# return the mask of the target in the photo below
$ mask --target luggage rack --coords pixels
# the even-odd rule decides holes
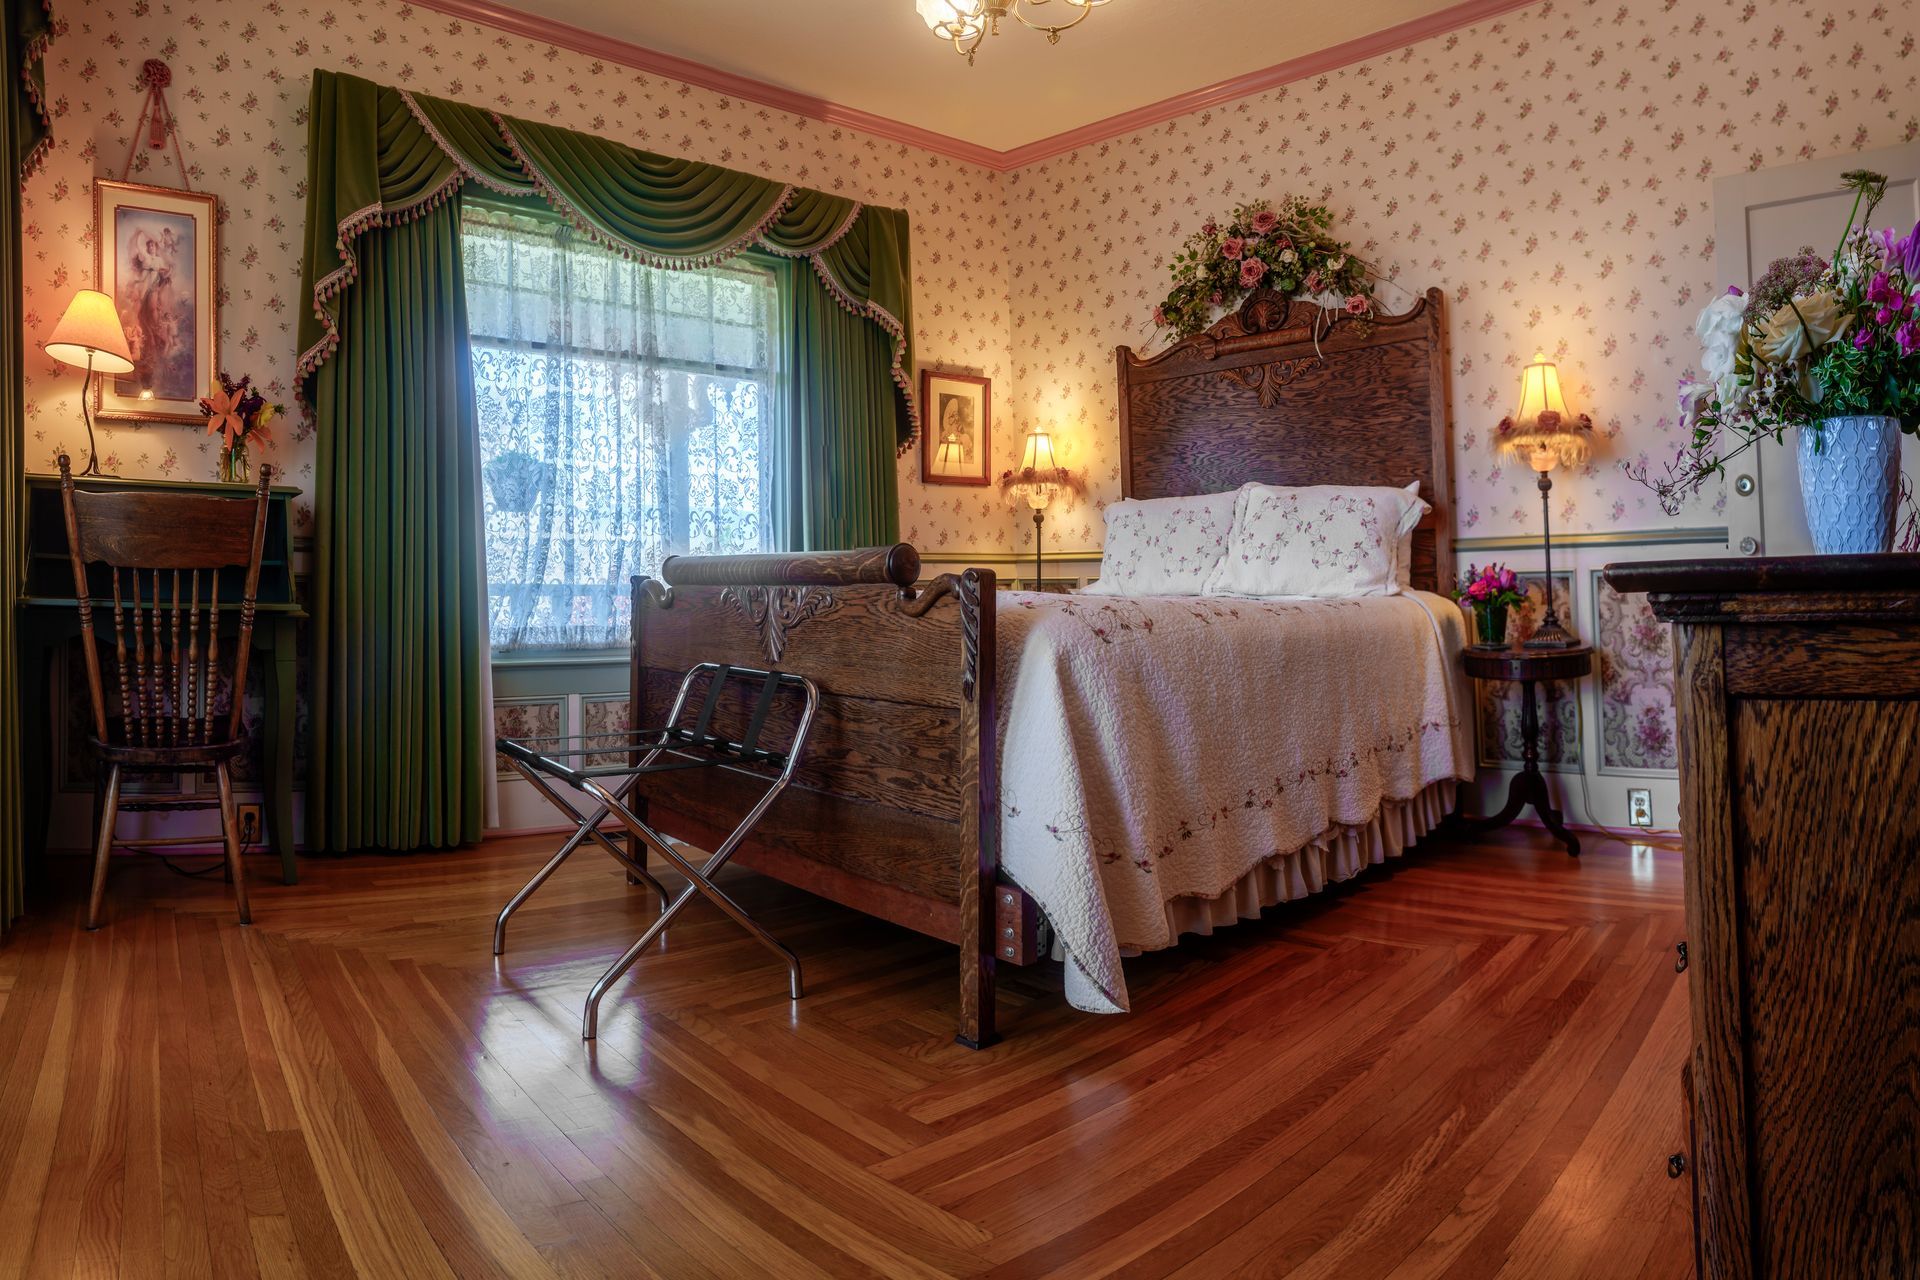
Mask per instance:
[[[493,954],[503,954],[507,921],[578,848],[591,841],[624,866],[631,880],[648,884],[665,904],[656,919],[592,986],[583,1011],[582,1039],[596,1038],[598,1006],[609,988],[665,930],[696,894],[706,898],[787,964],[791,999],[803,997],[800,961],[712,880],[791,781],[819,704],[818,686],[802,675],[704,662],[689,669],[683,678],[664,727],[579,735],[497,739],[496,748],[541,795],[576,824],[574,833],[501,910],[494,928]],[[640,778],[695,769],[721,769],[768,785],[766,790],[730,834],[697,866],[636,814],[626,799]],[[715,731],[712,724],[724,693],[732,686],[759,681],[747,727],[736,740]],[[779,750],[761,745],[768,720],[783,690],[800,696],[804,701],[790,740]],[[656,851],[687,878],[688,886],[672,899],[646,868],[646,851]],[[703,674],[711,677],[694,725],[681,724],[695,682]],[[632,852],[620,849],[598,825],[612,814],[633,841]],[[586,812],[553,785],[557,779],[590,796],[595,806]],[[623,763],[592,763],[609,754],[625,754]]]

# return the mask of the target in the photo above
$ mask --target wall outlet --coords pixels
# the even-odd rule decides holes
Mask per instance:
[[[240,840],[243,845],[260,843],[264,838],[263,805],[242,803],[237,806],[237,816],[240,834]]]
[[[1653,824],[1651,806],[1651,791],[1647,788],[1631,788],[1628,792],[1628,822],[1630,826],[1638,828],[1651,828]]]

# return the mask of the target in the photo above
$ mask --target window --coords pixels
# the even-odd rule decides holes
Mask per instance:
[[[668,554],[753,552],[769,545],[763,445],[770,414],[774,274],[741,262],[699,271],[666,271],[626,260],[556,221],[468,204],[463,215],[463,249],[483,472],[491,644],[497,649],[605,647],[630,642],[630,577],[656,571]]]

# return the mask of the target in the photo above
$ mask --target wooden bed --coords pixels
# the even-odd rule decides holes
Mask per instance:
[[[996,580],[991,570],[971,569],[921,582],[918,553],[902,545],[841,553],[670,558],[658,580],[634,583],[633,724],[660,723],[683,672],[698,661],[775,667],[813,678],[823,694],[808,749],[791,788],[768,813],[735,860],[818,895],[958,945],[958,1042],[977,1049],[995,1041],[995,964],[1037,960],[1038,911],[1024,892],[997,880]],[[1433,510],[1413,534],[1413,585],[1435,591],[1453,581],[1444,309],[1436,289],[1405,313],[1360,325],[1343,318],[1314,337],[1317,308],[1262,292],[1208,330],[1143,360],[1124,346],[1117,351],[1124,496],[1145,498],[1219,492],[1247,482],[1403,486],[1416,479]],[[752,783],[711,770],[638,789],[659,830],[710,848],[757,793]]]

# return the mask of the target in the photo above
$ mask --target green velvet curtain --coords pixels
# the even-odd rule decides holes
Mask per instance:
[[[897,471],[892,461],[897,398],[889,384],[890,345],[886,335],[842,307],[806,261],[780,263],[779,288],[782,404],[769,452],[767,473],[773,485],[773,518],[776,534],[790,550],[825,550],[879,545],[898,541],[899,520]]]
[[[630,256],[668,267],[706,266],[749,251],[779,259],[788,332],[783,399],[792,428],[773,444],[781,465],[776,526],[794,548],[849,547],[893,540],[898,523],[894,457],[914,440],[908,219],[905,214],[712,166],[651,155],[610,141],[321,70],[312,79],[308,203],[297,377],[302,396],[315,407],[318,439],[315,742],[309,844],[334,850],[455,844],[479,836],[489,753],[479,721],[486,650],[477,449],[456,211],[462,187],[475,182],[494,200],[556,210],[584,233]]]
[[[362,240],[357,281],[338,309],[342,349],[319,369],[313,388],[318,424],[313,771],[309,786],[309,845],[329,850],[438,848],[478,840],[484,823],[485,770],[493,766],[482,723],[482,665],[487,659],[479,530],[478,450],[456,196],[414,219]]]
[[[43,103],[43,58],[52,35],[52,15],[43,0],[5,0],[4,24],[0,28],[0,71],[9,83],[0,96],[0,170],[7,190],[0,198],[0,350],[0,936],[23,911],[25,863],[20,728],[21,690],[15,604],[21,594],[19,550],[24,536],[24,340],[21,196],[24,183],[44,157],[50,143],[48,116]]]

